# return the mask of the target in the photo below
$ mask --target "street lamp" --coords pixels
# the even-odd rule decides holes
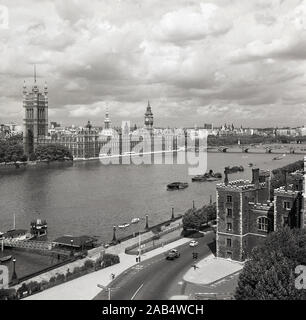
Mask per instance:
[[[146,222],[145,229],[149,229],[148,222],[148,215],[145,216]]]
[[[99,284],[97,284],[97,287],[103,290],[103,291],[107,291],[108,293],[108,300],[111,300],[111,290],[117,289],[119,288],[112,287],[114,288],[104,286]]]
[[[172,206],[171,210],[172,212],[171,216],[171,220],[174,220],[174,208]]]
[[[16,283],[18,278],[17,279],[16,268],[16,261],[15,256],[12,261],[13,261],[13,269],[12,280],[15,284]]]
[[[113,237],[112,242],[116,243],[114,242],[118,241],[116,239],[116,226],[113,226]]]
[[[1,250],[3,253],[4,249],[4,237],[2,232],[0,232],[1,247]]]
[[[70,240],[71,246],[71,256],[73,256],[73,246],[74,240],[72,239]]]

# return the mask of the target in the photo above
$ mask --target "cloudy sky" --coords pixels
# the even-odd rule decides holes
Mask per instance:
[[[84,124],[88,119],[97,125],[102,124],[106,107],[110,110],[111,118],[116,125],[125,119],[141,125],[148,98],[151,103],[156,126],[183,126],[207,123],[218,125],[228,122],[238,125],[263,127],[267,126],[306,125],[306,7],[302,0],[212,0],[208,1],[180,0],[26,0],[0,0],[0,123],[10,121],[22,122],[22,87],[24,78],[30,89],[33,83],[33,63],[37,64],[38,80],[42,87],[46,80],[49,87],[49,119],[64,124]],[[1,27],[1,11],[4,5],[9,8],[9,28]]]

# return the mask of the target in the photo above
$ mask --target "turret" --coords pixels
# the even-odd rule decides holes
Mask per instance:
[[[45,97],[48,93],[48,91],[47,82],[46,81],[44,87],[44,91]]]
[[[25,81],[24,79],[23,90],[23,95],[26,96],[27,92],[27,90]]]

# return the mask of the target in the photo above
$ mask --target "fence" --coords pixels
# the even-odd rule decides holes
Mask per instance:
[[[140,242],[140,246],[141,245],[148,243],[154,240],[156,236],[162,237],[162,236],[172,232],[181,228],[182,226],[182,224],[181,223],[176,226],[169,228],[151,237]],[[141,252],[145,252],[150,251],[161,246],[166,244],[177,240],[181,238],[181,236],[179,236],[177,237],[162,242],[162,243],[154,245],[152,247],[144,249],[141,249]],[[130,254],[138,254],[138,249],[137,251],[132,249],[138,248],[139,244],[139,243],[136,243],[132,245],[128,247],[127,248],[126,246],[125,253]]]
[[[153,250],[157,248],[163,247],[163,246],[178,240],[182,238],[181,236],[176,236],[176,237],[169,239],[158,244],[155,244],[151,246],[146,248],[142,248],[141,251],[142,254]],[[131,250],[128,252],[126,252],[126,253],[134,255],[138,255],[138,249],[136,250]]]

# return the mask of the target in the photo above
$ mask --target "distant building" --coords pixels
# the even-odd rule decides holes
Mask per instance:
[[[275,133],[276,133],[277,136],[284,136],[295,137],[299,135],[299,133],[297,129],[295,128],[282,128],[280,129],[276,129]]]
[[[151,134],[153,130],[153,114],[151,108],[150,103],[148,100],[147,110],[146,108],[144,123],[144,128],[150,132]]]
[[[75,159],[86,159],[90,158],[99,157],[100,148],[99,137],[99,130],[92,127],[91,123],[89,121],[85,127],[72,130],[67,130],[56,132],[52,134],[48,143],[57,144],[63,145],[69,149]]]

